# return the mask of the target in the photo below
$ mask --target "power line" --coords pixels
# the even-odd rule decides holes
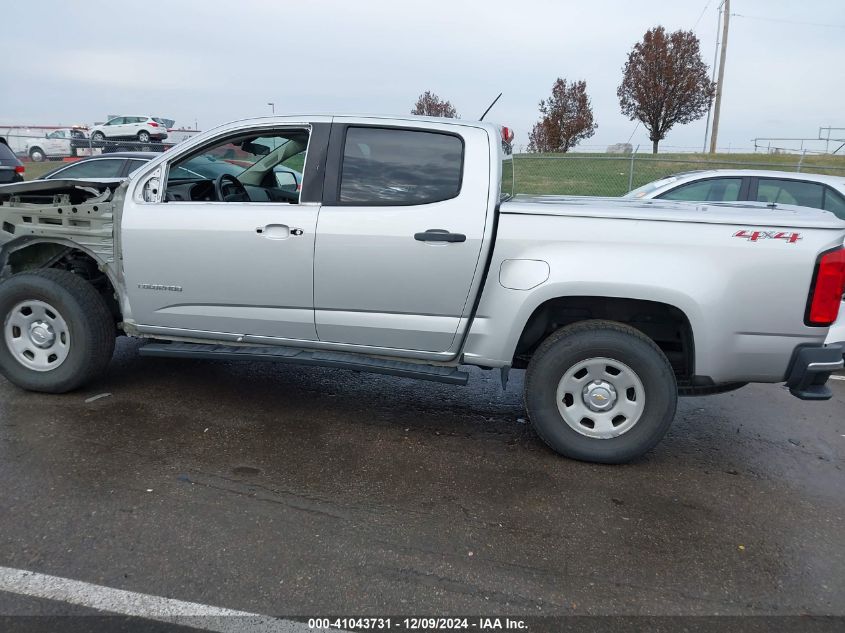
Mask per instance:
[[[708,0],[698,17],[695,22],[691,30],[693,30],[693,32],[701,20],[708,8],[712,0]]]
[[[774,18],[763,16],[754,16],[735,13],[731,13],[731,17],[740,17],[746,19],[756,20],[797,25],[845,29],[845,24],[818,23],[779,18]]]

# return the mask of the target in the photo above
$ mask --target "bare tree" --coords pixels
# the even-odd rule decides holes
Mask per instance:
[[[578,81],[569,83],[564,79],[558,78],[553,86],[551,97],[540,101],[539,108],[542,117],[534,126],[529,135],[528,152],[566,152],[583,140],[592,136],[598,126],[594,121],[590,101],[586,91],[586,81]]]
[[[679,30],[668,34],[662,26],[658,26],[645,33],[642,41],[635,44],[623,69],[623,80],[617,91],[622,113],[632,120],[639,120],[649,132],[655,155],[658,151],[658,144],[675,124],[685,124],[703,117],[709,109],[716,86],[708,76],[708,67],[701,58],[699,41],[692,31]]]
[[[449,101],[441,100],[437,95],[428,90],[420,95],[411,114],[428,116],[452,118],[459,118],[456,110]]]

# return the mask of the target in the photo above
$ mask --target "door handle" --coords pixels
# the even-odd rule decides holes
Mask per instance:
[[[292,228],[287,225],[279,224],[270,224],[265,226],[256,228],[256,233],[268,239],[282,240],[287,239],[291,236],[300,236],[305,232],[300,228]]]
[[[444,242],[457,243],[466,241],[466,235],[458,233],[452,233],[446,230],[440,229],[430,229],[423,232],[414,233],[414,239],[418,241]]]

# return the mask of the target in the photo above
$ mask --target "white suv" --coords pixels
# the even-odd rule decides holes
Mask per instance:
[[[119,116],[109,120],[105,124],[96,125],[91,128],[91,140],[96,144],[100,144],[107,139],[111,140],[116,139],[125,140],[132,139],[144,143],[163,140],[167,138],[167,126],[162,118],[146,116]]]

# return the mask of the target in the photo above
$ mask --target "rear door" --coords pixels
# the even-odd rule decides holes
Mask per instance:
[[[335,118],[332,129],[323,202],[318,220],[314,275],[315,320],[319,341],[350,345],[411,350],[441,354],[453,352],[460,343],[458,335],[472,309],[470,297],[481,271],[490,202],[490,142],[486,129],[454,125],[409,122],[405,127],[382,126],[370,119],[351,120]]]

